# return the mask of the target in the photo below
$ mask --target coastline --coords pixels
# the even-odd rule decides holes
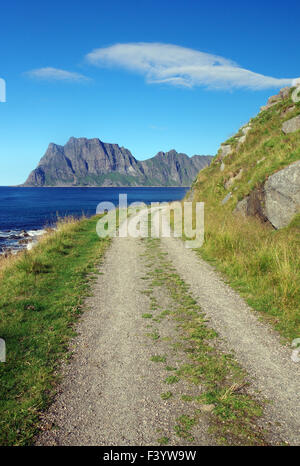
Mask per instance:
[[[24,186],[6,186],[0,188],[0,201],[1,205],[0,216],[0,255],[22,249],[29,247],[27,243],[32,243],[30,236],[34,237],[40,234],[39,232],[55,226],[60,218],[71,217],[78,219],[84,216],[89,218],[96,214],[98,204],[104,202],[113,204],[116,208],[119,204],[119,194],[127,194],[128,204],[135,202],[143,202],[147,204],[154,202],[169,202],[175,200],[182,199],[189,188],[185,187],[128,187],[99,187],[91,186],[87,187],[81,186],[39,187],[35,186],[27,187],[33,189],[22,189]],[[75,187],[79,189],[70,189]]]
[[[51,228],[47,227],[39,230],[21,230],[20,232],[16,231],[7,233],[0,231],[0,239],[6,238],[0,246],[0,258],[6,258],[10,256],[16,256],[21,252],[26,250],[29,251],[31,250],[38,244],[39,240],[47,234],[56,231],[56,226]]]
[[[144,185],[138,186],[87,186],[62,185],[56,186],[31,186],[21,185],[17,185],[15,186],[0,186],[0,187],[11,188],[43,188],[41,189],[48,188],[94,188],[98,189],[99,188],[103,189],[110,188],[114,188],[112,189],[119,188],[133,189],[137,188],[139,189],[146,188],[144,189],[151,188],[155,188],[159,189],[168,188],[178,188],[189,189],[192,187],[190,186],[173,185],[171,186],[156,186],[158,185],[152,186],[146,186]]]

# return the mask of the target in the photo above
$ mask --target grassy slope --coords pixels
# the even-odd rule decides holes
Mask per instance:
[[[244,219],[232,213],[238,201],[242,199],[252,190],[259,186],[272,174],[300,158],[300,131],[285,136],[281,130],[282,122],[300,114],[300,103],[296,104],[295,109],[286,114],[285,110],[294,104],[290,98],[262,112],[255,118],[251,120],[252,128],[247,137],[246,141],[238,151],[236,136],[226,142],[232,144],[234,151],[224,159],[225,165],[224,171],[220,171],[220,161],[217,155],[210,167],[206,168],[200,172],[193,185],[196,201],[204,201],[206,210],[205,229],[205,244],[198,252],[206,259],[214,263],[218,269],[225,273],[232,285],[246,298],[250,305],[260,312],[268,320],[286,337],[291,338],[300,337],[300,215],[296,216],[292,223],[287,228],[277,231],[253,218]],[[240,172],[243,168],[240,178],[227,191],[224,186],[225,182]],[[221,201],[230,190],[233,197],[222,207]]]
[[[51,400],[57,380],[56,370],[61,357],[67,354],[68,340],[75,334],[72,325],[80,315],[82,302],[89,289],[89,280],[88,275],[95,271],[95,266],[99,261],[109,241],[99,239],[95,230],[97,218],[86,220],[70,221],[61,224],[58,231],[43,238],[39,244],[32,251],[20,254],[18,258],[13,259],[1,269],[0,294],[0,336],[5,339],[7,346],[7,362],[0,364],[0,445],[22,445],[29,444],[35,432],[40,412],[45,409]]]

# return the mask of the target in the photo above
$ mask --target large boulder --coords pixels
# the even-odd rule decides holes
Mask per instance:
[[[242,200],[238,202],[234,212],[246,216],[255,216],[259,218],[264,222],[270,223],[275,229],[279,229],[288,225],[296,213],[300,212],[300,160],[283,169],[270,176],[263,186],[254,190],[246,197]]]
[[[300,130],[300,115],[297,116],[284,122],[282,127],[282,131],[286,134],[294,132]]]
[[[265,214],[268,219],[276,229],[284,227],[288,225],[296,213],[300,212],[300,160],[270,176],[266,182],[264,188],[265,195],[264,204],[265,202],[264,210]]]

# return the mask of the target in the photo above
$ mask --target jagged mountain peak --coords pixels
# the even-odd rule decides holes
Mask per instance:
[[[192,182],[200,169],[209,164],[212,157],[208,156],[198,156],[190,158],[185,154],[179,153],[174,149],[167,152],[160,152],[150,159],[142,161],[137,161],[128,149],[117,144],[105,143],[97,138],[73,137],[72,135],[64,146],[50,143],[37,168],[29,176],[24,186],[189,186]]]

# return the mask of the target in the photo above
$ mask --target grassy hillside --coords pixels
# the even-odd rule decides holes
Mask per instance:
[[[226,182],[231,178],[242,172],[230,188],[233,196],[225,208],[228,211],[232,211],[238,201],[243,198],[267,179],[271,174],[300,159],[300,131],[286,135],[281,130],[283,122],[300,114],[300,101],[296,104],[289,98],[260,113],[250,121],[252,127],[247,136],[245,143],[238,149],[238,138],[242,135],[241,131],[224,143],[233,146],[233,152],[224,159],[225,166],[224,171],[220,171],[220,158],[218,153],[211,165],[200,172],[193,186],[196,192],[206,197],[209,202],[213,202],[217,206],[229,191],[224,187]],[[286,111],[294,107],[292,111]]]
[[[23,253],[12,259],[0,262],[0,336],[5,339],[7,347],[7,362],[0,364],[0,445],[28,445],[35,433],[40,412],[46,408],[52,398],[57,377],[55,373],[60,358],[67,355],[68,340],[74,335],[73,324],[81,312],[81,304],[89,289],[90,276],[108,244],[108,240],[100,240],[96,233],[97,218],[78,221],[69,220],[60,224],[57,232],[45,236],[32,251]]]
[[[259,219],[249,217],[245,218],[232,213],[238,201],[242,199],[254,189],[259,188],[270,175],[295,161],[300,159],[300,131],[286,135],[281,130],[284,121],[300,114],[300,103],[294,104],[290,97],[263,111],[250,121],[251,128],[244,143],[238,148],[238,138],[242,135],[241,131],[225,143],[233,145],[233,152],[223,159],[224,163],[221,170],[220,151],[216,156],[211,165],[200,172],[193,185],[194,200],[205,202],[205,243],[198,253],[214,264],[226,275],[230,282],[264,318],[270,321],[286,338],[300,337],[300,215],[296,216],[287,228],[276,231],[269,225],[261,223]],[[229,192],[233,193],[231,199],[223,206],[221,202]],[[228,186],[229,179],[232,185]]]

